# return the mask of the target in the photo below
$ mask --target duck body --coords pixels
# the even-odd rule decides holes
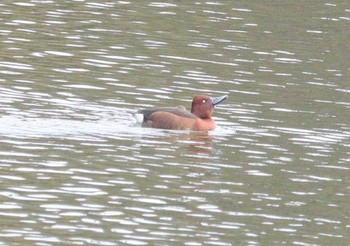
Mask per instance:
[[[221,102],[227,98],[227,96],[223,96],[215,98],[210,97],[205,95],[201,95],[194,98],[192,104],[191,112],[187,110],[182,106],[174,107],[165,107],[139,110],[138,113],[143,115],[143,126],[165,129],[185,130],[204,131],[208,131],[212,130],[216,128],[216,123],[211,117],[213,110],[215,105]]]

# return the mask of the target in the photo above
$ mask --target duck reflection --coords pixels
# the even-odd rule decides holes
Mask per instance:
[[[191,143],[188,144],[188,149],[189,153],[197,155],[201,154],[205,154],[210,155],[213,153],[213,136],[208,134],[208,132],[202,132],[200,133],[195,133],[190,136]]]
[[[209,155],[210,156],[213,152],[213,136],[204,131],[202,132],[191,132],[183,133],[176,135],[170,136],[168,140],[173,144],[175,144],[180,147],[182,147],[183,150],[187,152],[182,154],[188,157],[193,157],[202,158]]]

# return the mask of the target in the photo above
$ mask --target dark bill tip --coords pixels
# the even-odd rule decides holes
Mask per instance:
[[[216,97],[212,99],[213,105],[216,105],[220,103],[229,97],[227,95],[223,95],[225,96]]]

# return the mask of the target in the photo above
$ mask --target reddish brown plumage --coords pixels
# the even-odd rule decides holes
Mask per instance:
[[[194,97],[192,104],[191,112],[188,111],[183,107],[155,108],[153,109],[140,110],[137,112],[143,114],[144,118],[143,125],[155,128],[170,129],[185,130],[208,131],[214,129],[216,125],[215,121],[211,118],[213,111],[215,105],[221,102],[227,98],[227,96],[223,96],[211,99],[209,96],[203,95]]]

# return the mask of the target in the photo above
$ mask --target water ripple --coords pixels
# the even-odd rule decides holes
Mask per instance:
[[[272,5],[256,2],[235,3],[226,1],[193,2],[189,1],[163,1],[145,3],[128,1],[90,2],[76,1],[70,5],[57,1],[0,3],[3,23],[0,29],[2,40],[2,57],[0,61],[0,185],[0,211],[3,226],[0,230],[0,241],[4,244],[38,245],[67,244],[113,245],[118,244],[144,245],[151,244],[223,245],[238,244],[291,244],[314,245],[324,241],[332,245],[346,245],[348,222],[348,186],[343,184],[348,180],[349,146],[350,129],[346,112],[349,107],[347,78],[347,35],[336,30],[347,30],[347,10],[341,2],[300,6],[292,2]],[[184,104],[190,106],[193,96],[202,93],[213,95],[229,94],[229,99],[215,109],[214,117],[219,126],[213,131],[205,133],[144,128],[134,123],[133,114],[138,108]]]

